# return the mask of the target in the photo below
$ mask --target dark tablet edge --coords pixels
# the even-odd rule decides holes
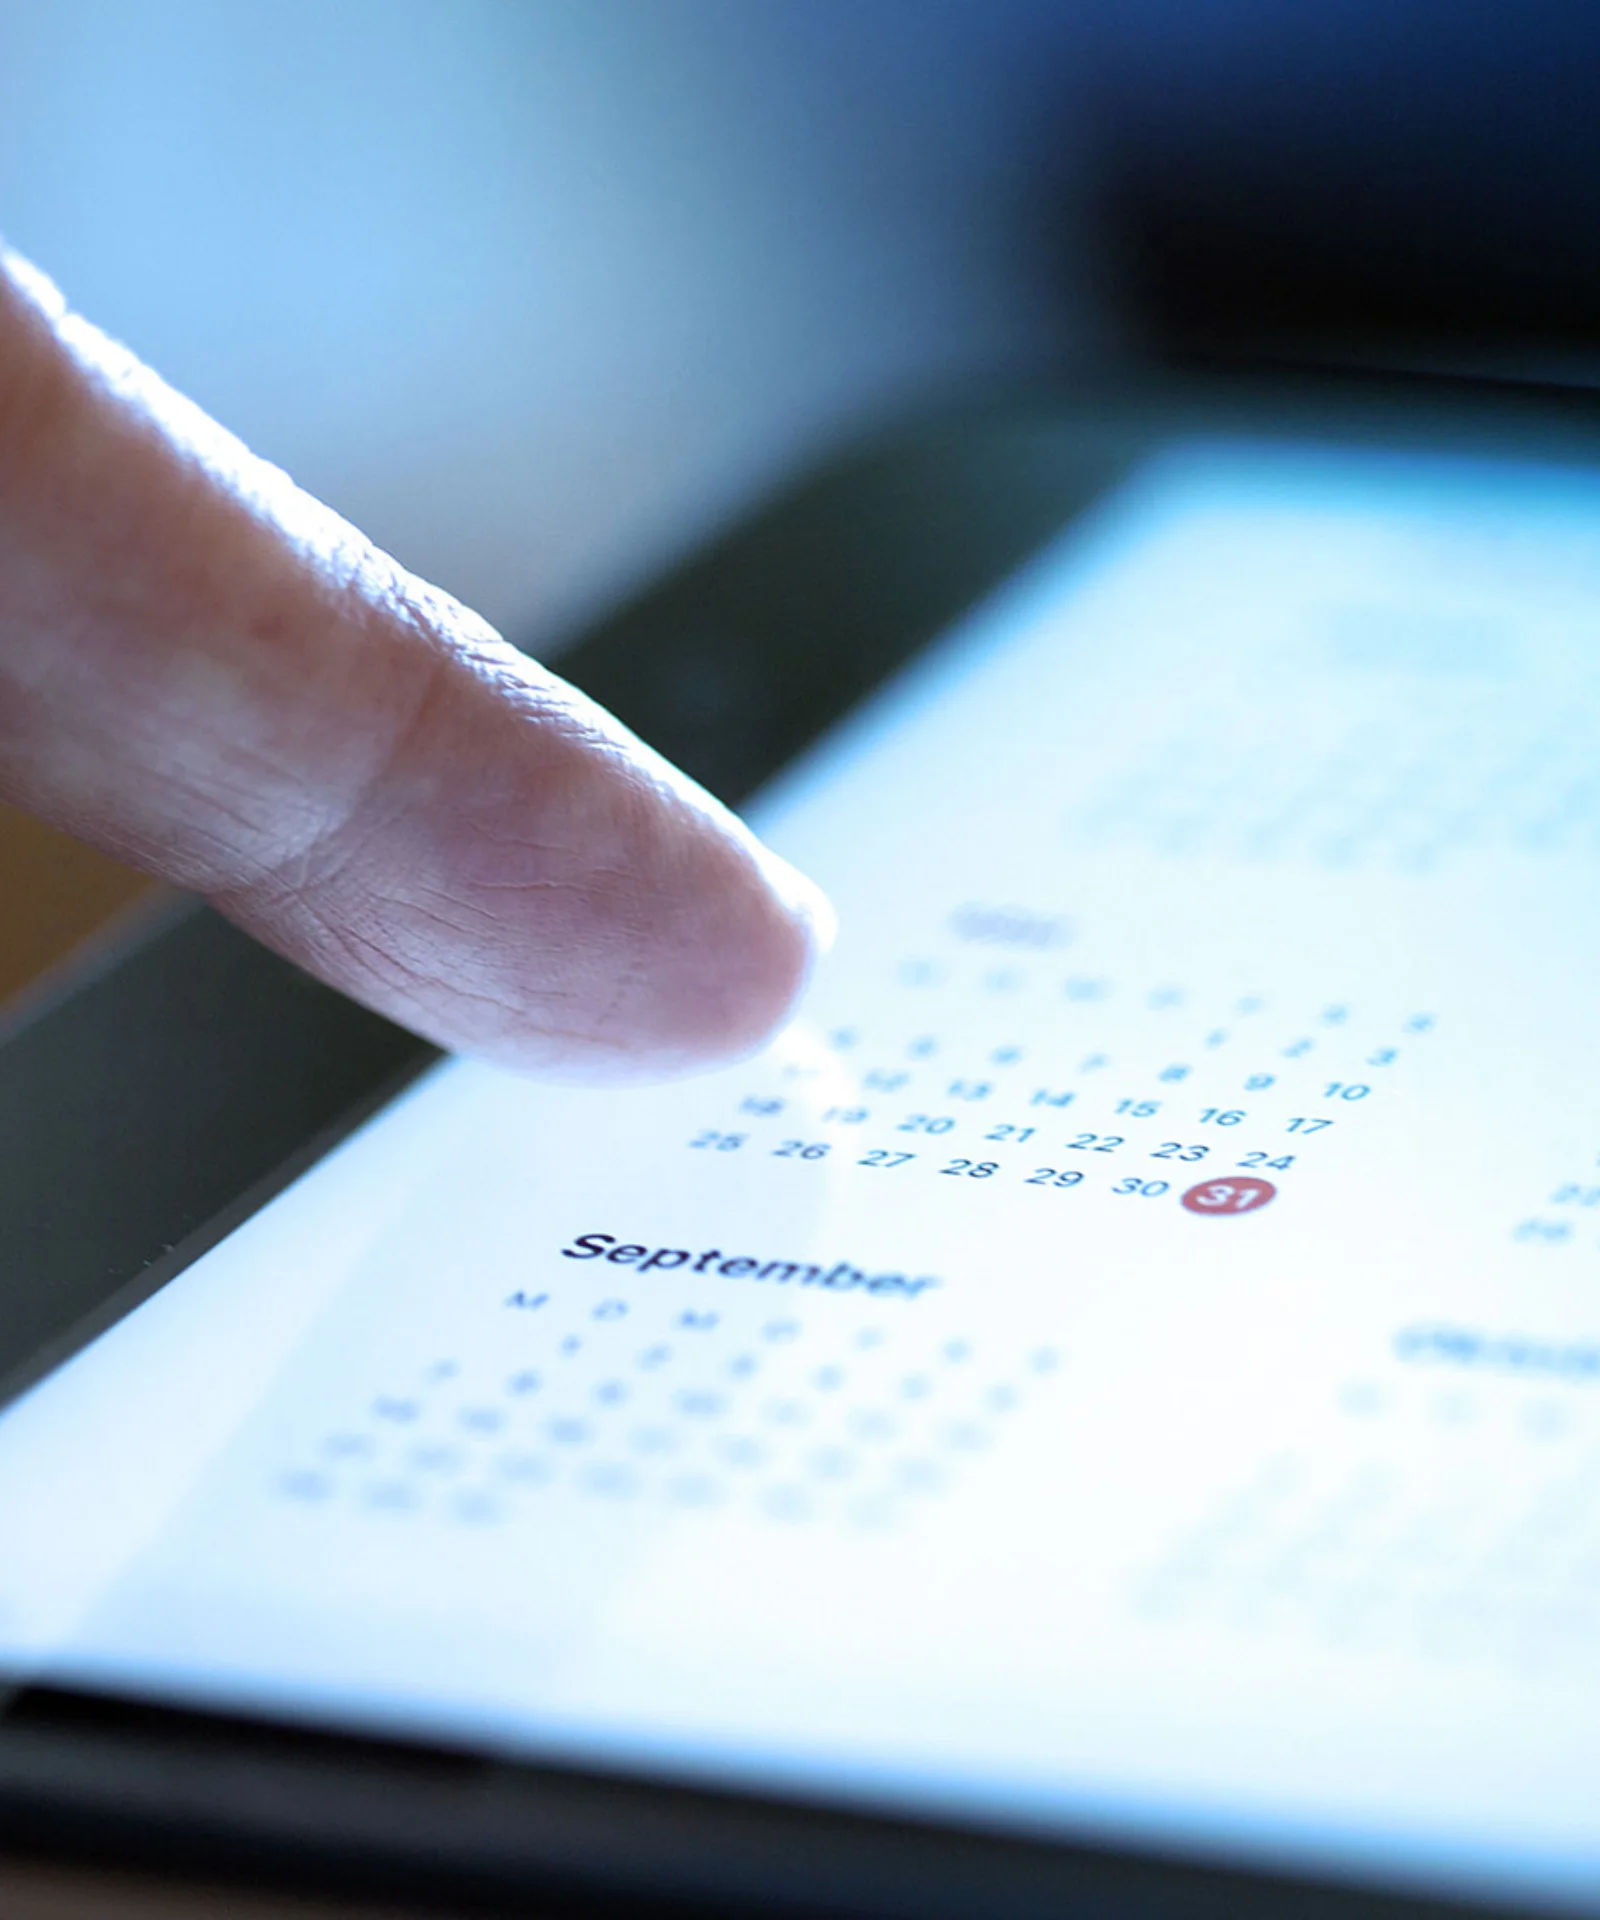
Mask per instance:
[[[437,1056],[425,1043],[309,979],[207,908],[177,906],[115,940],[43,995],[32,1017],[15,1023],[0,1053],[0,1403],[25,1390],[159,1288]]]
[[[158,889],[152,894],[133,899],[83,940],[0,1004],[0,1051],[18,1033],[48,1016],[92,983],[115,970],[133,952],[199,910],[201,904],[191,895]]]
[[[175,1866],[193,1876],[247,1874],[254,1882],[504,1911],[538,1900],[542,1912],[789,1916],[856,1915],[893,1920],[1048,1920],[1079,1911],[1159,1920],[1469,1920],[1519,1920],[1526,1907],[1394,1888],[1394,1875],[1330,1867],[1320,1874],[1228,1857],[1228,1849],[1156,1836],[1122,1843],[974,1813],[890,1813],[797,1788],[780,1795],[684,1782],[620,1765],[603,1769],[473,1747],[307,1729],[288,1720],[177,1707],[136,1696],[42,1687],[22,1690],[0,1746],[0,1837],[118,1864]]]
[[[427,1071],[442,1056],[419,1040],[386,1076],[364,1090],[352,1104],[341,1105],[337,1115],[312,1133],[298,1149],[273,1165],[196,1228],[110,1290],[96,1305],[49,1337],[28,1356],[0,1375],[0,1412],[130,1314],[237,1229]]]

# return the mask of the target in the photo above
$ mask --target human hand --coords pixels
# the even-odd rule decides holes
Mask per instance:
[[[680,1070],[752,1048],[792,1006],[832,917],[820,895],[719,805],[578,692],[512,648],[466,608],[412,576],[77,315],[28,263],[0,249],[0,795],[132,863],[206,897],[253,935],[323,979],[440,1043],[562,1078],[611,1079]]]

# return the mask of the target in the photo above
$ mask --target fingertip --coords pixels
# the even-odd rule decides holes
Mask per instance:
[[[756,845],[763,874],[773,892],[804,930],[810,955],[808,968],[827,956],[837,940],[839,926],[837,913],[830,899],[819,885],[764,842],[757,840]]]
[[[751,942],[756,965],[748,970],[733,968],[738,1002],[725,1043],[716,1049],[717,1063],[732,1061],[759,1051],[795,1016],[818,969],[837,939],[838,920],[831,902],[819,886],[764,843],[752,838],[756,869],[766,902],[759,914],[761,925]]]
[[[676,1078],[728,1066],[759,1052],[796,1015],[817,970],[836,939],[837,915],[821,888],[734,820],[712,819],[700,823],[709,854],[677,901],[683,915],[671,935],[660,927],[649,936],[648,983],[619,1018],[620,1050],[598,1065],[598,1077],[628,1081]]]
[[[606,1006],[598,1053],[582,1047],[572,1059],[582,1077],[628,1081],[673,1078],[723,1067],[756,1053],[792,1018],[837,935],[837,916],[823,889],[760,839],[749,825],[614,721],[575,702],[611,750],[592,758],[585,770],[588,805],[579,811],[591,822],[605,815],[621,786],[637,801],[624,855],[609,871],[587,942],[591,953],[608,955],[628,983]]]

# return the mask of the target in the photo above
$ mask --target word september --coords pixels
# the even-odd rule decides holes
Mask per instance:
[[[641,1271],[673,1271],[687,1267],[696,1274],[716,1273],[722,1276],[826,1288],[835,1291],[861,1290],[877,1295],[896,1295],[913,1298],[941,1283],[930,1276],[911,1278],[894,1272],[871,1275],[843,1261],[827,1269],[812,1263],[724,1255],[720,1249],[708,1249],[697,1256],[689,1250],[618,1241],[617,1235],[595,1232],[580,1236],[561,1250],[564,1257],[580,1260],[604,1258],[612,1264],[636,1266]]]

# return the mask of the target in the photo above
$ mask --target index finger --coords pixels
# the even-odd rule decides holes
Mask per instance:
[[[575,690],[513,649],[459,603],[416,579],[69,309],[44,278],[10,253],[0,257],[0,793],[124,859],[205,895],[270,947],[434,1040],[532,1069],[586,1078],[672,1070],[749,1050],[788,1012],[810,968],[828,912],[819,895],[726,811]]]

